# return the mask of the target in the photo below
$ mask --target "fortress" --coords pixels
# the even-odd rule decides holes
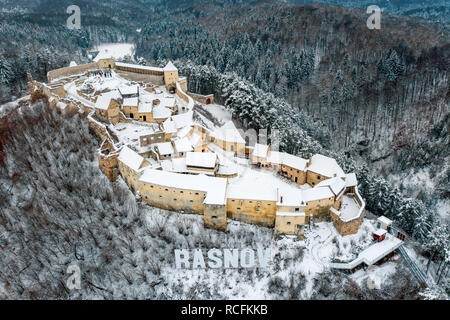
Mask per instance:
[[[203,215],[205,227],[227,231],[227,218],[274,229],[274,236],[291,235],[303,238],[305,226],[316,221],[331,221],[341,236],[356,233],[364,218],[365,203],[358,191],[355,173],[345,173],[334,159],[318,154],[305,159],[275,150],[263,143],[247,144],[243,134],[229,118],[217,127],[195,111],[198,105],[207,110],[213,107],[214,97],[201,95],[187,92],[187,78],[179,76],[177,68],[170,62],[163,68],[121,63],[110,59],[102,59],[94,63],[53,70],[48,73],[48,83],[35,82],[29,75],[29,83],[32,100],[44,98],[61,113],[76,112],[86,119],[91,130],[102,141],[98,150],[99,167],[112,182],[120,176],[140,200],[152,206],[173,211]]]

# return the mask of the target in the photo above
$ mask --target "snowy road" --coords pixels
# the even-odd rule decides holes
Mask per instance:
[[[310,247],[308,244],[309,251],[313,259],[318,265],[322,266],[322,270],[323,270],[329,267],[329,261],[327,257],[329,258],[329,253],[322,252],[322,250],[328,249],[332,239],[333,235],[332,224],[326,224],[327,228],[330,232],[323,233],[319,233],[311,240],[312,244]]]
[[[94,108],[95,104],[92,102],[82,97],[77,93],[76,86],[74,82],[70,82],[72,83],[66,84],[64,88],[67,92],[69,96],[77,100],[78,100],[86,106],[89,107]]]

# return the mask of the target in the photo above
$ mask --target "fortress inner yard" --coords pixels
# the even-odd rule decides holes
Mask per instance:
[[[177,212],[203,215],[204,227],[227,231],[227,218],[274,229],[274,236],[291,235],[303,238],[305,225],[315,221],[332,221],[335,228],[342,235],[353,234],[357,232],[364,218],[365,203],[358,191],[356,174],[345,173],[334,159],[318,154],[305,159],[275,150],[260,141],[251,145],[246,139],[246,133],[236,127],[229,112],[222,106],[214,104],[214,97],[187,92],[187,79],[180,76],[176,67],[170,62],[163,68],[122,63],[106,58],[90,64],[53,70],[48,73],[48,83],[35,82],[29,75],[31,95],[33,100],[44,98],[60,112],[77,112],[88,121],[89,127],[101,140],[98,152],[99,167],[112,182],[120,176],[139,199],[151,206]],[[197,112],[198,108],[205,111],[215,119],[208,119],[203,112]]]

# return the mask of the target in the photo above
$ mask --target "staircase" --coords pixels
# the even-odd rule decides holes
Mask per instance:
[[[425,274],[419,267],[411,258],[408,254],[403,246],[404,245],[402,245],[398,248],[400,253],[403,258],[407,263],[411,271],[417,279],[420,282],[424,284],[429,288],[430,284]]]

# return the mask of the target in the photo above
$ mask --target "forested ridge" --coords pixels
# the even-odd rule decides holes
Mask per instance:
[[[260,2],[256,4],[242,5],[239,9],[212,4],[179,9],[169,13],[157,12],[154,19],[144,27],[137,41],[137,56],[143,57],[151,64],[162,58],[194,62],[198,65],[213,66],[219,73],[232,72],[263,90],[284,99],[293,106],[283,112],[309,115],[309,119],[302,124],[309,133],[314,125],[322,134],[314,136],[323,146],[335,151],[343,151],[354,159],[367,164],[371,171],[395,182],[401,189],[422,200],[432,207],[441,200],[448,201],[449,188],[448,151],[448,77],[449,59],[448,24],[429,22],[414,18],[382,15],[382,30],[370,30],[365,26],[368,16],[364,10],[322,5],[295,6],[284,3]],[[255,123],[254,115],[260,113],[270,116],[271,109],[265,109],[256,103],[238,114],[244,124],[251,126]],[[424,189],[423,184],[414,187],[401,178],[413,179],[425,169],[427,179],[433,180],[433,188]],[[204,89],[193,86],[191,90],[207,94],[213,92],[211,85]],[[433,150],[431,154],[425,154],[427,150]],[[435,131],[439,123],[441,130]]]

